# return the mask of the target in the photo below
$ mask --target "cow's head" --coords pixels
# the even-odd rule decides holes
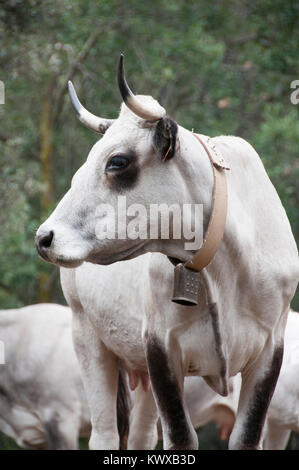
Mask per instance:
[[[127,209],[134,204],[143,205],[149,211],[149,205],[162,203],[170,205],[178,202],[177,195],[186,187],[173,158],[179,147],[177,138],[178,128],[177,124],[167,116],[165,111],[153,97],[134,95],[128,86],[124,75],[123,60],[121,55],[118,73],[118,83],[124,101],[119,117],[114,120],[108,120],[93,115],[82,106],[71,83],[69,85],[71,101],[81,121],[88,127],[104,135],[92,148],[86,161],[73,177],[71,187],[51,215],[38,229],[36,237],[36,246],[39,253],[45,260],[66,267],[75,267],[86,261],[102,264],[106,264],[134,257],[147,251],[163,251],[159,245],[161,241],[149,235],[135,238],[126,234],[115,237],[103,236],[106,230],[111,234],[115,228],[119,231],[121,226],[115,227],[115,215],[118,209],[123,212],[124,196]],[[115,209],[114,215],[105,209],[107,204]],[[129,215],[126,224],[130,223]]]

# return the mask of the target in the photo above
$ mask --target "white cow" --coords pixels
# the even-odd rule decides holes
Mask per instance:
[[[219,436],[221,440],[228,440],[234,425],[236,413],[238,405],[240,387],[239,386],[240,374],[229,379],[229,392],[227,396],[222,396],[214,392],[201,377],[195,376],[185,378],[184,387],[184,397],[191,419],[193,427],[197,429],[211,422],[215,423],[219,430]]]
[[[79,436],[88,437],[90,433],[90,418],[77,359],[72,345],[71,313],[70,308],[54,304],[37,304],[18,309],[0,310],[0,340],[4,342],[5,363],[0,365],[0,431],[14,439],[20,447],[30,448],[77,449]]]
[[[283,361],[278,381],[268,410],[263,441],[263,448],[267,450],[281,450],[285,449],[292,431],[299,433],[299,313],[290,311],[285,332],[285,344]],[[232,429],[237,411],[241,380],[240,374],[229,380],[229,387],[230,391],[228,397],[222,397],[217,394],[199,377],[189,377],[185,379],[184,396],[191,418],[193,426],[197,429],[211,421],[218,425],[221,439],[228,439]]]
[[[154,396],[162,422],[164,446],[168,449],[196,449],[198,443],[183,396],[183,384],[185,375],[200,375],[218,393],[225,395],[228,390],[228,378],[242,372],[242,384],[236,420],[229,444],[230,449],[261,449],[262,431],[268,406],[275,387],[282,360],[284,331],[288,310],[298,282],[299,270],[297,249],[285,211],[257,153],[245,140],[236,137],[224,136],[210,139],[231,169],[227,171],[228,209],[223,238],[213,260],[199,274],[200,288],[198,306],[185,306],[171,302],[173,287],[173,266],[168,257],[184,262],[191,262],[197,252],[185,249],[189,240],[184,229],[181,239],[176,238],[170,226],[169,238],[165,239],[161,226],[156,234],[150,231],[138,233],[138,222],[142,214],[151,229],[150,204],[170,204],[203,203],[203,227],[205,235],[213,204],[214,173],[205,148],[192,134],[165,115],[165,111],[152,97],[134,96],[127,85],[120,60],[119,85],[124,100],[119,117],[113,121],[96,117],[83,108],[70,85],[71,98],[81,121],[89,127],[105,135],[92,149],[86,161],[73,178],[72,186],[51,215],[37,231],[36,246],[41,256],[49,262],[72,269],[62,275],[64,292],[74,312],[74,338],[91,412],[92,428],[90,447],[94,449],[117,449],[119,445],[115,405],[119,356],[123,359],[127,369],[131,371],[131,385],[135,386],[139,376],[147,389],[146,373],[148,368]],[[108,266],[101,268],[102,281],[108,271],[113,281],[101,288],[94,276],[100,272],[84,261]],[[120,206],[120,196],[125,196],[129,214],[121,212],[122,223],[115,224],[115,213]],[[144,315],[142,338],[136,320],[136,309]],[[147,416],[148,436],[152,435],[153,411]],[[113,313],[106,302],[109,297],[114,299],[116,308]],[[128,443],[133,447],[139,443],[135,435]],[[134,210],[137,215],[134,230],[131,223]],[[152,254],[127,262],[147,252]],[[207,146],[207,138],[201,135],[201,139]]]
[[[76,442],[75,435],[84,437],[89,435],[89,415],[71,339],[71,320],[70,309],[56,304],[38,304],[15,310],[0,311],[0,323],[1,337],[5,338],[6,352],[6,367],[0,367],[1,390],[0,399],[0,430],[16,440],[20,446],[30,448],[71,448]],[[289,314],[286,330],[284,358],[277,386],[268,410],[264,440],[264,449],[284,449],[292,430],[299,433],[299,390],[297,381],[299,366],[299,314],[293,312]],[[221,439],[228,439],[234,423],[238,402],[241,381],[239,375],[230,379],[228,397],[218,396],[200,377],[189,377],[185,378],[184,397],[195,429],[212,421],[218,425]],[[49,413],[60,417],[61,422],[72,419],[71,434],[70,429],[59,430],[59,423],[48,419]],[[43,365],[43,381],[30,359],[30,354],[33,349],[39,363]],[[11,354],[7,357],[8,351],[7,344],[11,350],[18,351],[19,368],[11,359]],[[22,338],[22,346],[16,345],[12,346],[13,340],[18,338],[20,331],[24,332],[24,324],[26,328],[26,336]],[[132,422],[132,426],[137,426],[138,434],[143,432],[144,417],[140,414],[140,422]],[[26,385],[18,373],[26,361]],[[56,388],[54,381],[60,375],[59,384],[65,386]],[[79,405],[75,396],[74,390],[81,401]],[[138,410],[139,404],[137,395],[135,405]],[[36,391],[34,401],[32,394],[33,387]],[[47,331],[47,343],[45,343],[45,327]],[[66,380],[70,387],[66,392]],[[146,414],[148,406],[141,411]],[[63,347],[63,362],[60,356]],[[80,418],[78,423],[78,407],[80,412]],[[57,339],[60,344],[57,352]],[[133,408],[133,420],[136,413]],[[13,370],[15,375],[8,374]]]
[[[291,431],[299,433],[299,339],[299,313],[291,311],[289,314],[285,334],[285,347],[283,361],[278,383],[271,401],[267,418],[267,422],[264,445],[266,449],[284,449],[289,439]]]

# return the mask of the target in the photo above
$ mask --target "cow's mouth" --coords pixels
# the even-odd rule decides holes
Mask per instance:
[[[50,262],[61,267],[70,268],[75,268],[81,265],[84,261],[85,260],[80,260],[63,258],[59,257],[60,258],[56,258],[53,262],[52,259]]]
[[[43,247],[38,243],[38,239],[35,240],[35,245],[39,255],[42,259],[52,264],[54,264],[62,267],[71,268],[77,267],[81,265],[83,261],[83,260],[71,257],[53,256],[52,250],[45,247]]]
[[[114,253],[104,254],[96,252],[89,255],[86,261],[91,262],[95,264],[105,265],[109,265],[117,262],[131,259],[144,253],[144,247],[148,241],[143,239],[142,242],[140,242],[131,247],[121,251]]]
[[[41,258],[46,261],[52,264],[56,265],[60,267],[70,268],[74,268],[80,266],[83,262],[84,260],[62,257],[54,257],[52,256],[48,253],[43,252],[37,249],[38,252]]]
[[[57,236],[57,231],[52,230],[50,231],[43,229],[38,231],[35,240],[35,245],[39,255],[42,259],[50,263],[60,266],[60,267],[73,268],[80,266],[85,260],[89,253],[91,248],[90,243],[86,243],[83,239],[75,240],[71,239],[65,240],[61,236]]]
[[[90,262],[94,264],[105,265],[109,265],[117,262],[131,259],[144,253],[144,246],[147,242],[147,240],[139,240],[133,245],[128,248],[114,252],[100,251],[96,249],[86,253],[79,253],[84,256],[75,256],[76,250],[78,254],[78,245],[75,246],[73,252],[69,255],[64,255],[55,253],[55,248],[52,246],[44,250],[36,241],[36,248],[41,258],[46,261],[57,266],[67,268],[75,268],[79,266],[84,262]],[[68,243],[68,249],[70,249],[70,245]]]

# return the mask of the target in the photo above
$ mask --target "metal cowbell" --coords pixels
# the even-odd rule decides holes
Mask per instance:
[[[174,272],[174,288],[172,301],[179,304],[189,306],[194,306],[198,305],[199,276],[199,272],[189,269],[181,263],[175,267]]]

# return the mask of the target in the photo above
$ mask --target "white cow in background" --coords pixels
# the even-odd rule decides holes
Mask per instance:
[[[192,423],[195,429],[202,427],[211,422],[215,423],[219,431],[219,438],[222,440],[228,440],[234,425],[236,412],[237,410],[240,390],[239,383],[240,376],[238,375],[229,380],[229,394],[225,397],[219,395],[212,390],[201,377],[186,377],[184,385],[184,396],[190,415]]]
[[[77,448],[78,436],[82,437],[89,436],[90,428],[89,414],[81,381],[78,364],[74,354],[71,336],[71,312],[69,308],[54,304],[38,304],[18,309],[0,310],[0,337],[5,341],[6,365],[0,365],[0,430],[14,439],[20,446],[28,448]],[[277,386],[268,411],[264,437],[264,449],[285,449],[291,431],[299,432],[299,331],[299,313],[290,312],[285,334],[285,349],[283,362]],[[210,422],[215,422],[219,428],[220,439],[228,439],[234,424],[238,403],[241,381],[241,376],[237,375],[229,381],[229,394],[226,398],[217,394],[199,377],[189,377],[185,379],[184,395],[194,429],[203,426]],[[131,393],[132,402],[137,408],[132,410],[131,425],[135,427],[133,434],[142,434],[147,431],[143,426],[146,421],[146,414],[151,411],[151,402],[141,410],[138,393],[135,398]],[[127,412],[119,404],[119,413]]]
[[[0,310],[0,340],[4,342],[5,358],[5,363],[0,365],[0,431],[14,439],[19,446],[27,448],[77,449],[79,437],[88,437],[90,433],[90,418],[82,383],[77,359],[73,348],[71,328],[71,310],[67,307],[54,304],[37,304],[18,309]]]
[[[285,332],[285,345],[283,361],[277,385],[268,410],[264,435],[263,449],[268,450],[281,450],[285,449],[292,431],[299,433],[299,313],[290,311]],[[193,426],[197,428],[206,424],[211,421],[216,423],[219,428],[220,439],[228,439],[233,427],[238,404],[238,400],[241,384],[241,378],[239,374],[229,380],[230,394],[226,397],[222,397],[214,393],[200,377],[185,378],[185,398],[191,418]]]
[[[264,443],[266,449],[284,449],[290,436],[291,430],[299,434],[299,313],[291,311],[288,316],[288,320],[285,333],[285,348],[281,372],[279,378],[276,389],[272,398],[267,419],[267,424]]]

